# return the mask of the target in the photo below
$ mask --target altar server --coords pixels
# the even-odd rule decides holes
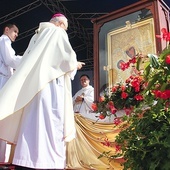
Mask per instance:
[[[22,58],[22,56],[18,55],[16,55],[14,50],[11,45],[15,40],[18,36],[19,30],[15,23],[6,23],[3,29],[3,34],[0,38],[0,89],[3,87],[8,80],[13,74],[14,71],[20,63]],[[5,142],[7,141],[0,140],[0,162],[8,162],[10,150],[11,146],[10,145]]]

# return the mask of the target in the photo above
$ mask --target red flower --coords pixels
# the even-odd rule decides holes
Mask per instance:
[[[102,114],[100,114],[99,117],[99,119],[105,119],[106,116]]]
[[[162,28],[161,31],[163,34],[164,35],[168,34],[167,33],[167,32],[166,28]]]
[[[125,108],[124,110],[126,114],[126,115],[130,115],[130,114],[132,110],[131,108]]]
[[[170,90],[166,90],[161,93],[161,98],[167,100],[165,99],[169,99],[170,97]]]
[[[119,125],[121,122],[121,120],[118,116],[116,119],[115,117],[113,122],[115,125]]]
[[[154,90],[151,92],[153,92],[156,98],[160,98],[161,94],[161,91],[159,90]]]
[[[139,77],[133,77],[133,79],[131,83],[132,87],[134,87],[135,91],[135,92],[139,92],[140,90],[141,78]]]
[[[167,108],[170,108],[170,102],[168,100],[165,104],[166,109]]]
[[[108,146],[108,148],[111,144],[107,138],[105,138],[103,143],[102,141],[101,144],[105,145],[103,146]]]
[[[122,92],[121,97],[122,99],[126,99],[128,97],[128,93],[124,92]]]
[[[117,110],[114,106],[114,105],[113,101],[109,101],[108,104],[108,108],[109,108],[111,113],[114,114],[118,111]]]
[[[170,64],[170,54],[166,56],[165,60],[166,64]]]
[[[161,31],[163,35],[162,38],[167,41],[170,41],[170,33],[168,32],[167,32],[166,28],[162,28]]]
[[[112,92],[116,92],[118,87],[117,86],[113,86],[112,88]]]
[[[139,101],[143,100],[143,96],[139,94],[135,95],[134,98],[138,101]]]
[[[140,84],[137,84],[135,87],[135,92],[139,92],[140,90]]]
[[[105,97],[104,96],[100,96],[99,98],[99,102],[103,102],[105,99]]]
[[[125,81],[127,84],[130,83],[131,79],[131,77],[127,78]]]
[[[91,106],[91,107],[93,111],[97,111],[98,108],[96,103],[93,103]]]
[[[121,146],[119,145],[115,145],[116,152],[117,152],[121,150]]]
[[[160,35],[156,35],[157,38],[161,38],[166,41],[168,41],[166,42],[170,41],[170,32],[167,32],[166,28],[162,28],[161,30],[162,34],[162,36]]]
[[[153,90],[153,92],[156,98],[160,98],[165,100],[169,98],[170,98],[170,90],[161,91],[159,90]]]
[[[114,105],[113,101],[109,101],[108,104],[110,106],[114,106]]]
[[[117,110],[114,106],[110,105],[109,107],[112,114],[114,114],[118,111]]]
[[[126,86],[124,85],[122,85],[121,88],[122,91],[125,91],[126,90]]]
[[[165,91],[163,92],[161,92],[161,94],[160,98],[164,99],[164,100],[168,99],[168,97]]]

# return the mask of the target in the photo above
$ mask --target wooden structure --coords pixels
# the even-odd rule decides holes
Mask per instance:
[[[169,32],[170,30],[170,9],[165,3],[163,0],[142,0],[132,5],[131,5],[110,13],[101,17],[93,19],[94,39],[94,80],[95,96],[95,100],[98,100],[98,98],[103,89],[108,85],[109,81],[109,71],[113,68],[110,68],[110,65],[108,57],[108,47],[110,42],[106,39],[108,39],[108,34],[112,31],[116,31],[124,27],[131,27],[131,25],[150,19],[154,20],[152,25],[154,30],[155,35],[160,35],[161,33],[161,29],[166,28]],[[161,52],[164,47],[165,47],[165,42],[155,38],[154,46],[156,50],[154,51],[157,53]],[[122,38],[122,42],[127,39],[125,36],[123,40]],[[118,42],[113,40],[113,44]],[[148,36],[148,40],[149,42],[149,38]],[[139,41],[140,43],[140,39],[139,37]],[[139,48],[142,49],[142,47]]]

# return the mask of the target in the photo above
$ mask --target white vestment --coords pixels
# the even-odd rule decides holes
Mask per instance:
[[[77,92],[73,97],[73,104],[74,112],[78,112],[83,116],[87,118],[89,118],[93,120],[97,120],[96,116],[95,118],[96,115],[97,114],[92,112],[92,107],[91,109],[92,104],[94,101],[94,88],[90,85],[86,87],[84,87]],[[83,93],[84,99],[82,102],[75,102],[75,98],[76,100],[77,96],[81,96]]]
[[[13,73],[13,69],[16,69],[20,62],[22,58],[22,56],[16,55],[15,56],[15,52],[11,45],[12,42],[11,41],[7,35],[2,35],[0,38],[0,89],[2,88],[7,81],[11,76]],[[0,162],[7,162],[8,160],[10,149],[10,145],[8,145],[7,146],[6,141],[0,140]]]
[[[11,41],[7,35],[2,35],[0,38],[0,76],[2,76],[6,78],[8,80],[11,76],[13,73],[13,69],[16,69],[20,63],[22,58],[22,56],[16,55],[15,56],[15,52],[11,45],[12,42]],[[0,81],[0,89],[5,83],[5,81],[2,85]]]
[[[77,68],[77,61],[76,56],[69,42],[68,37],[64,29],[55,26],[54,24],[46,22],[47,23],[40,23],[40,26],[36,33],[32,38],[28,47],[24,54],[22,62],[14,74],[0,92],[0,138],[16,144],[16,151],[15,151],[13,163],[22,166],[39,169],[63,169],[65,165],[65,142],[72,140],[75,136],[74,116],[71,93],[71,73]]]
[[[24,108],[18,141],[15,149],[15,153],[13,161],[13,164],[29,167],[42,169],[47,168],[49,169],[52,168],[64,169],[65,165],[65,142],[63,141],[64,135],[63,136],[64,120],[64,88],[63,84],[64,78],[62,75],[62,77],[52,81],[46,85],[46,87],[34,97],[30,103]]]

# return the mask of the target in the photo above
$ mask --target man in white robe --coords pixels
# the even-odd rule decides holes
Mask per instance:
[[[68,24],[66,17],[61,14],[55,14],[49,22],[40,23],[39,27],[35,34],[32,38],[26,51],[24,54],[22,62],[14,74],[0,92],[0,138],[12,143],[16,143],[16,146],[13,160],[13,164],[23,167],[26,167],[36,169],[64,169],[66,161],[66,151],[65,142],[71,141],[75,136],[74,116],[71,93],[71,80],[76,72],[76,69],[80,69],[84,63],[80,62],[77,62],[76,55],[71,46],[66,32]]]
[[[89,118],[93,120],[97,120],[96,115],[96,114],[92,112],[92,107],[91,109],[92,104],[94,101],[94,89],[90,84],[90,79],[88,75],[84,74],[80,76],[80,83],[82,87],[83,88],[79,90],[73,97],[73,105],[74,111],[75,113],[79,113],[84,117]]]
[[[22,56],[16,55],[14,50],[11,45],[15,40],[17,38],[19,31],[18,27],[14,24],[12,23],[10,23],[5,25],[3,30],[3,34],[0,38],[0,89],[1,89],[12,75],[13,75],[14,69],[16,69],[20,62],[21,62]],[[0,162],[8,162],[10,150],[10,145],[7,144],[6,141],[0,140]]]

